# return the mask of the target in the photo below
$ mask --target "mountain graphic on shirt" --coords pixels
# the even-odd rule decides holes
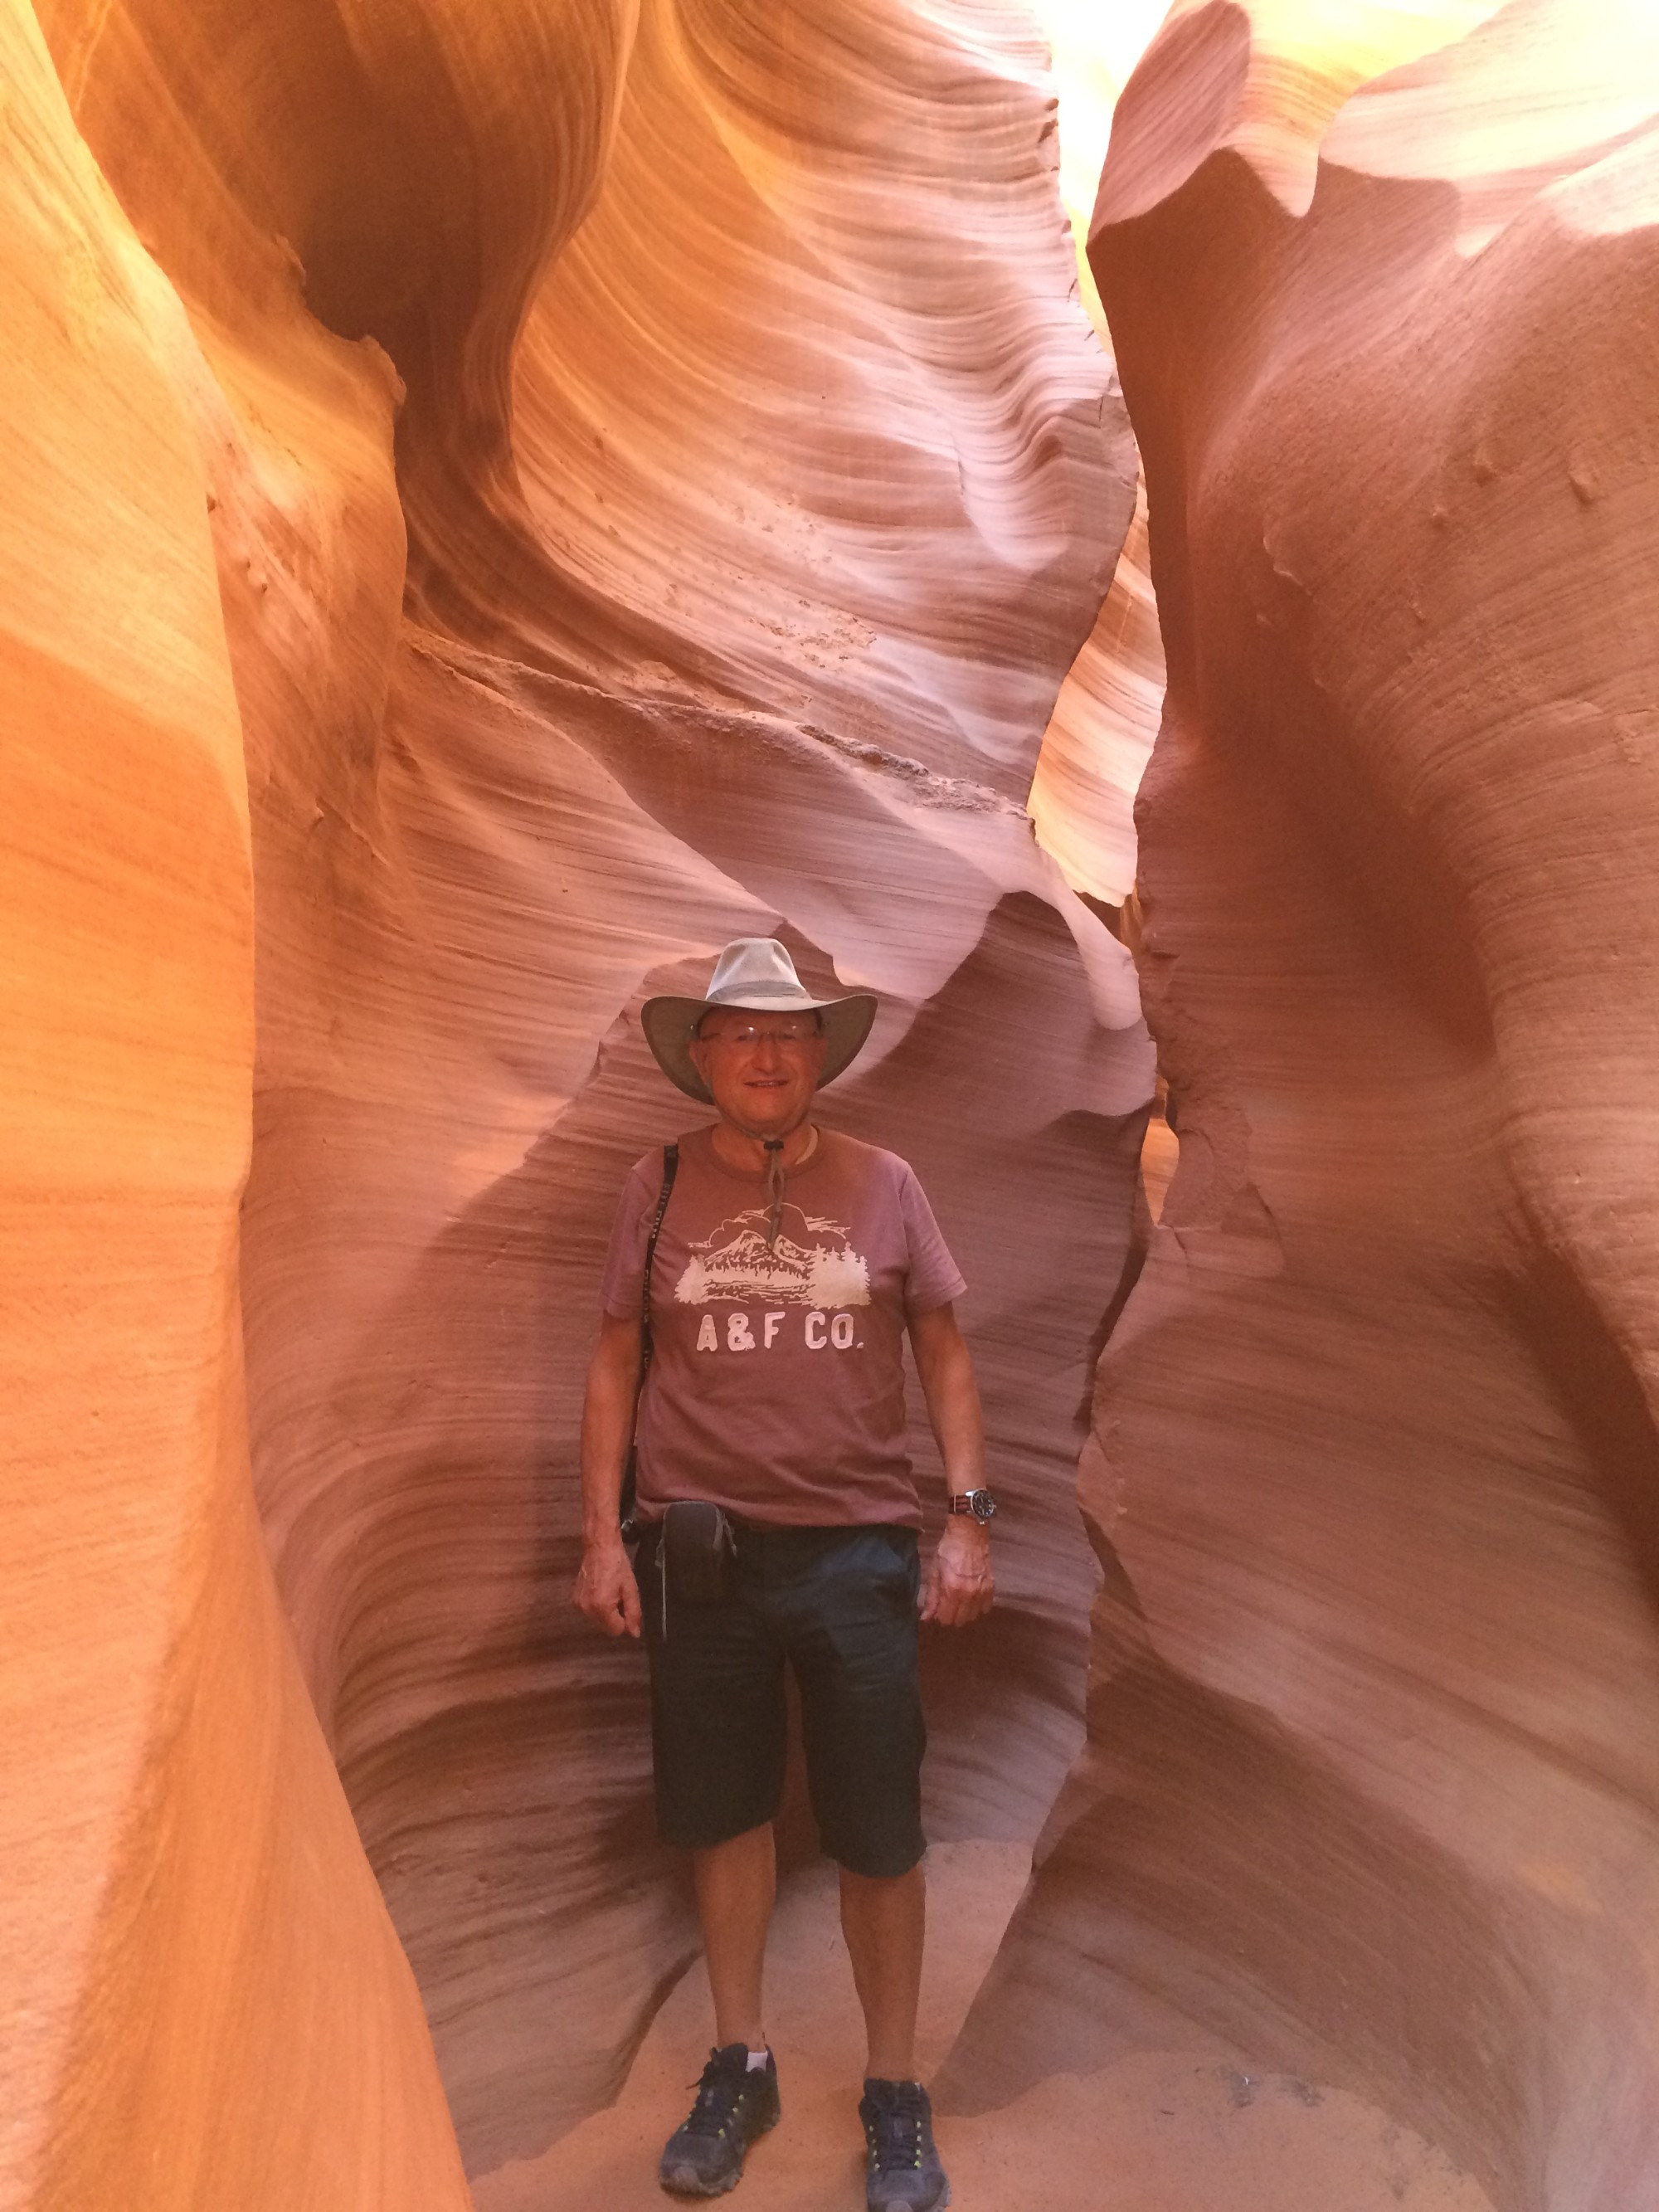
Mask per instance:
[[[690,1261],[675,1287],[676,1302],[695,1306],[717,1302],[754,1302],[842,1309],[870,1304],[869,1273],[866,1259],[851,1249],[848,1227],[784,1204],[775,1245],[767,1244],[768,1209],[754,1208],[726,1218],[702,1243],[691,1246]]]

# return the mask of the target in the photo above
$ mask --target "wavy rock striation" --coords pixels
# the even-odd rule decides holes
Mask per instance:
[[[8,800],[0,859],[8,1129],[1,1379],[9,1427],[3,1598],[9,1650],[0,1687],[6,1895],[0,1925],[0,2203],[42,2208],[404,2204],[459,2212],[467,2196],[415,1985],[361,1852],[278,1607],[249,1486],[236,1273],[236,1211],[247,1158],[254,1039],[247,793],[192,410],[213,383],[173,293],[122,218],[74,127],[34,18],[14,1],[0,9],[0,434],[7,492],[0,518],[0,680],[5,700]]]
[[[1027,803],[1039,841],[1059,863],[1067,882],[1086,897],[1121,908],[1133,893],[1139,860],[1133,807],[1160,724],[1166,675],[1149,557],[1144,489],[1112,581],[1094,628],[1062,684],[1040,750]]]
[[[1140,804],[1143,984],[1180,1127],[1180,1164],[1147,1263],[1103,1362],[1083,1494],[1109,1577],[1096,1617],[1089,1744],[1039,1849],[1037,1875],[952,2063],[959,2098],[997,2103],[1050,2074],[1108,2071],[1137,2051],[1183,2049],[1355,2093],[1441,2146],[1508,2212],[1625,2212],[1652,2191],[1659,1805],[1659,1237],[1654,1231],[1653,847],[1659,821],[1653,639],[1659,49],[1646,11],[1512,0],[1454,45],[1402,64],[1334,112],[1347,86],[1304,14],[1213,1],[1174,15],[1120,106],[1091,249],[1145,464],[1170,700]]]
[[[1151,1057],[1127,958],[1033,840],[1024,802],[1054,695],[1096,617],[1132,513],[1136,465],[1116,390],[1074,293],[1042,51],[1021,9],[744,0],[417,0],[391,14],[347,0],[40,0],[39,17],[84,147],[12,0],[27,102],[0,115],[26,205],[70,204],[28,167],[37,97],[82,206],[146,302],[143,341],[62,383],[9,391],[1,434],[88,457],[55,504],[81,533],[58,559],[25,505],[3,544],[76,637],[57,659],[99,685],[76,730],[138,698],[150,751],[202,787],[119,827],[84,817],[75,850],[110,898],[158,873],[173,908],[125,927],[156,1062],[119,1075],[147,1118],[136,1153],[118,1100],[75,1170],[93,1194],[151,1160],[167,1204],[130,1218],[178,1240],[161,1368],[150,1291],[108,1388],[132,1434],[76,1510],[155,1516],[157,1582],[132,1583],[85,1697],[135,1747],[29,1830],[42,1851],[78,1821],[86,1915],[127,1826],[129,1917],[59,1983],[22,2097],[18,2174],[64,2173],[31,2203],[100,2203],[97,2160],[163,2118],[169,2136],[148,2203],[435,2208],[464,2201],[421,2021],[301,1693],[243,1513],[233,1211],[247,1145],[250,957],[258,1024],[240,1276],[254,1484],[307,1685],[419,1984],[468,2165],[532,2154],[610,2093],[687,1942],[687,1911],[649,1842],[639,1656],[590,1641],[565,1602],[576,1546],[574,1429],[604,1232],[626,1164],[688,1118],[645,1056],[633,1012],[648,991],[688,984],[729,934],[777,929],[811,975],[879,989],[884,1026],[832,1114],[916,1160],[961,1257],[1011,1529],[999,1620],[939,1682],[932,1819],[941,1836],[1030,1837],[1080,1739],[1085,1620],[1097,1571],[1070,1504],[1088,1370],[1128,1257]],[[21,227],[17,264],[68,363],[106,289],[99,263]],[[65,1280],[155,1281],[164,1264],[92,1213]],[[88,1434],[69,1384],[40,1412],[40,1481],[61,1484],[65,1436]],[[207,1735],[188,1775],[137,1747],[185,1713]],[[214,1910],[180,1953],[179,1913],[206,1882]],[[81,2130],[80,2080],[111,2093],[102,2124]],[[214,1564],[207,1498],[241,1548]]]

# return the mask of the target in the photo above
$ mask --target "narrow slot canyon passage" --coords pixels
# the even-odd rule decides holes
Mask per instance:
[[[643,2212],[711,2033],[687,1869],[655,1837],[643,1657],[580,1618],[579,1427],[612,1211],[633,1164],[708,1118],[664,1081],[641,1026],[653,996],[698,997],[730,939],[777,939],[813,996],[876,995],[869,1044],[821,1101],[823,1126],[912,1162],[958,1265],[996,1497],[996,1607],[971,1628],[921,1632],[930,1910],[919,2057],[961,2212],[1659,2212],[1659,24],[1644,0],[0,0],[0,681],[9,804],[0,830],[0,1033],[9,1060],[0,1357],[11,1480],[0,1508],[0,2212]],[[861,2024],[798,1758],[786,1786],[767,2004],[785,2103],[736,2200],[761,2212],[857,2207]],[[914,1375],[906,1418],[932,1546],[945,1477]]]
[[[1431,2145],[1356,2096],[1285,2075],[1254,2075],[1221,2059],[1166,2051],[1131,2060],[1091,2081],[1054,2076],[1008,2108],[941,2123],[955,2202],[1052,2212],[1167,2212],[1223,2203],[1239,2207],[1318,2205],[1358,2212],[1487,2212],[1486,2195]],[[769,2029],[787,2067],[783,2120],[753,2153],[741,2186],[772,2212],[830,2212],[860,2200],[864,2160],[845,2119],[857,2099],[864,2035],[837,1924],[833,1872],[822,1860],[785,1882],[769,1950]],[[653,2212],[665,2202],[654,2172],[656,2151],[681,2118],[707,2040],[708,1989],[699,1965],[658,2013],[617,2102],[582,2123],[539,2158],[512,2162],[474,2183],[477,2212],[579,2212],[602,2203],[622,2212]],[[925,1975],[918,2064],[929,2077],[947,2055],[1028,1881],[1030,1853],[1018,1845],[967,1842],[933,1846],[927,1860],[932,1935]]]

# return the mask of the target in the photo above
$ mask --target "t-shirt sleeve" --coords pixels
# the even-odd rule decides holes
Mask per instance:
[[[927,1200],[913,1170],[906,1164],[900,1178],[900,1205],[908,1254],[904,1301],[908,1315],[927,1313],[951,1302],[965,1292],[967,1285],[947,1247]]]
[[[615,1212],[601,1279],[601,1304],[605,1316],[620,1321],[638,1316],[641,1308],[646,1249],[655,1199],[647,1178],[644,1163],[634,1168],[624,1184]]]

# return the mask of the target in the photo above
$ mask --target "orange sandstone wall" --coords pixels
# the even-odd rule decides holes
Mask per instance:
[[[1659,1978],[1659,1249],[1655,1210],[1656,548],[1659,544],[1659,42],[1646,11],[1516,0],[1358,93],[1319,10],[1210,3],[1176,12],[1119,106],[1091,248],[1146,469],[1170,699],[1140,805],[1141,975],[1180,1133],[1180,1164],[1148,1261],[1102,1366],[1083,1498],[1109,1577],[1096,1616],[1089,1743],[1040,1846],[1038,1875],[952,2065],[964,2101],[997,2103],[1055,2069],[1099,2080],[1133,2051],[1184,2049],[1355,2091],[1444,2147],[1507,2212],[1624,2212],[1652,2198]]]
[[[74,127],[33,15],[14,0],[0,10],[0,643],[8,800],[0,839],[0,1023],[8,1103],[0,1377],[8,1425],[0,1714],[4,1892],[0,1925],[0,2203],[35,2207],[461,2207],[468,2200],[415,1985],[362,1855],[277,1606],[249,1486],[236,1265],[237,1206],[250,1146],[253,1048],[253,918],[246,778],[193,413],[207,376],[175,296],[123,220]]]
[[[829,1110],[917,1161],[975,1288],[969,1307],[1009,1513],[1004,1609],[938,1688],[932,1820],[938,1834],[1033,1835],[1080,1740],[1085,1618],[1097,1571],[1073,1504],[1088,1371],[1130,1255],[1151,1057],[1128,958],[1034,840],[1024,802],[1054,694],[1097,612],[1131,515],[1136,470],[1121,401],[1075,292],[1042,48],[1022,9],[651,0],[425,0],[390,15],[343,0],[283,0],[258,10],[191,0],[40,0],[40,17],[72,112],[166,298],[179,493],[193,518],[232,763],[240,719],[251,827],[257,1044],[240,1268],[254,1486],[310,1694],[420,1986],[469,2166],[534,2152],[613,2089],[659,1992],[688,1954],[687,1907],[650,1842],[639,1656],[592,1642],[565,1603],[575,1552],[575,1428],[602,1237],[627,1164],[693,1116],[651,1069],[633,1015],[647,992],[690,982],[728,935],[777,929],[816,981],[873,985],[887,1005],[873,1050]],[[374,1902],[349,1835],[318,1829],[294,1800],[323,1887]],[[398,2177],[340,2166],[301,2203],[424,2203]],[[429,2193],[459,2186],[416,2128],[404,2146]],[[216,1187],[225,1285],[240,1149]],[[327,2042],[313,2058],[368,2096],[373,2081]],[[269,2102],[301,2123],[310,2091],[274,2074]],[[416,2097],[386,2060],[386,2112]],[[237,1008],[248,1018],[244,880]]]

